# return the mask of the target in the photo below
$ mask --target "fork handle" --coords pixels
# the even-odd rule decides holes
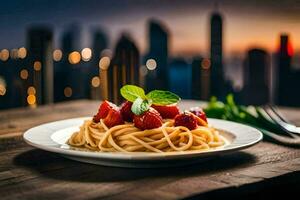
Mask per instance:
[[[284,145],[291,146],[300,146],[300,137],[298,138],[292,138],[285,136],[281,136],[266,130],[262,129],[259,130],[262,132],[267,136],[280,143]]]

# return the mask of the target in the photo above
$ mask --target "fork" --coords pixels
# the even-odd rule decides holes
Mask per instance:
[[[269,131],[263,129],[261,130],[263,133],[271,138],[276,141],[283,144],[288,145],[300,146],[300,136],[296,135],[299,134],[300,134],[300,128],[290,123],[286,120],[278,113],[274,107],[270,105],[267,105],[263,107],[263,109],[269,118],[280,128],[285,132],[289,134],[292,137],[278,135]]]
[[[283,130],[293,134],[300,134],[300,127],[298,127],[290,123],[282,117],[274,107],[270,105],[266,105],[264,108],[265,111],[272,120]]]

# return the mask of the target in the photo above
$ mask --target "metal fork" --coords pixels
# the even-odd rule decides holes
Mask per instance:
[[[268,116],[270,117],[270,121],[271,120],[276,124],[284,131],[290,135],[291,137],[279,135],[266,130],[261,130],[264,134],[268,136],[274,140],[285,145],[287,145],[300,146],[300,136],[296,135],[299,134],[300,134],[300,128],[290,123],[281,116],[276,110],[273,106],[269,105],[266,106],[264,106],[263,109],[267,115]]]
[[[282,117],[274,107],[270,105],[266,105],[264,108],[265,111],[272,120],[283,130],[293,134],[300,134],[300,127],[295,126],[295,125],[290,123]]]

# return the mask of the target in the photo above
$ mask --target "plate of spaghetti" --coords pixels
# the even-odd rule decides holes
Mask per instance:
[[[199,107],[193,107],[183,111],[179,110],[180,98],[175,94],[168,91],[158,90],[154,90],[146,94],[142,88],[132,85],[124,85],[120,91],[125,100],[120,106],[118,106],[108,101],[103,101],[100,105],[98,110],[93,117],[85,117],[70,119],[48,123],[32,128],[25,132],[23,136],[26,142],[35,147],[48,151],[58,153],[68,158],[78,161],[109,166],[130,167],[164,167],[184,165],[202,161],[220,155],[249,147],[259,142],[262,138],[262,133],[256,129],[249,126],[223,120],[213,119],[207,119],[204,111]]]

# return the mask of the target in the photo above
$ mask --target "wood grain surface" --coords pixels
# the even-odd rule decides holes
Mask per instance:
[[[132,169],[100,166],[72,161],[55,154],[32,148],[23,141],[22,136],[24,131],[34,126],[47,122],[68,118],[93,115],[98,106],[99,102],[83,100],[39,107],[35,109],[23,108],[0,111],[0,199],[106,199],[181,199],[185,198],[198,199],[212,199],[226,196],[238,199],[262,199],[271,194],[276,195],[282,193],[297,191],[300,187],[300,149],[282,146],[268,142],[264,142],[245,150],[230,154],[197,164],[178,168],[144,169]],[[281,108],[282,113],[293,122],[300,125],[300,110],[293,108]],[[182,109],[202,104],[196,101],[184,101],[180,105]]]

